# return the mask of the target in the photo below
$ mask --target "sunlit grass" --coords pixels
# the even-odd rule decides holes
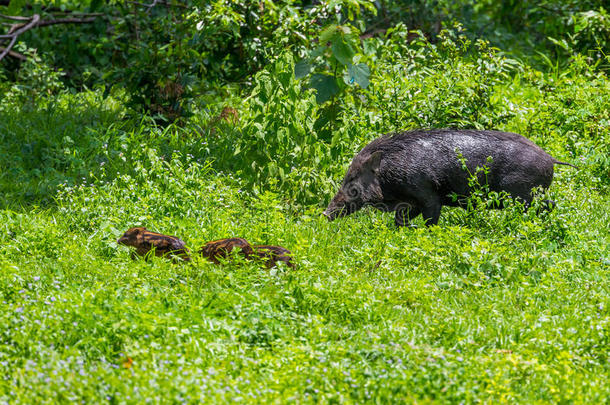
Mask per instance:
[[[446,210],[438,228],[394,229],[391,216],[370,210],[328,224],[315,208],[294,214],[272,192],[254,200],[201,164],[192,161],[186,166],[172,165],[172,178],[143,169],[111,181],[65,189],[58,197],[56,207],[2,212],[0,264],[2,330],[0,360],[2,398],[10,402],[39,402],[65,400],[136,402],[153,399],[268,402],[275,399],[310,401],[416,400],[460,401],[491,400],[603,402],[607,396],[609,236],[610,202],[607,195],[574,193],[561,185],[555,191],[559,208],[543,219],[516,210],[475,212],[469,216],[462,209]],[[281,267],[272,271],[252,263],[214,265],[198,258],[191,264],[175,264],[160,258],[132,261],[127,248],[117,246],[115,240],[126,227],[143,224],[153,230],[181,236],[192,249],[215,237],[242,236],[256,243],[278,243],[292,250],[299,265],[297,271]],[[157,164],[154,155],[144,166]]]
[[[434,88],[445,70],[423,70],[421,81],[400,83],[401,98],[389,100],[393,77],[373,76],[370,84],[381,91],[369,94],[370,111],[338,117],[336,147],[311,148],[310,166],[298,167],[301,139],[286,145],[299,148],[285,151],[279,136],[267,158],[283,151],[284,180],[274,175],[254,181],[245,177],[252,163],[234,150],[236,137],[248,137],[249,115],[278,127],[295,120],[283,112],[301,104],[300,93],[289,88],[298,103],[276,94],[285,105],[279,122],[258,99],[259,113],[240,112],[242,128],[206,128],[206,114],[194,117],[184,128],[155,126],[149,119],[128,120],[120,103],[93,91],[77,95],[63,94],[34,111],[7,104],[0,113],[0,402],[14,403],[254,402],[436,402],[605,403],[609,399],[610,233],[608,83],[606,77],[565,76],[560,83],[525,68],[504,85],[494,89],[493,102],[471,115],[472,105],[453,106],[478,83],[468,63],[460,65],[460,84],[444,102],[428,95],[453,90],[451,76],[443,77],[450,89]],[[332,195],[316,188],[335,189],[343,174],[341,165],[380,130],[414,127],[419,113],[436,123],[458,126],[491,121],[493,128],[519,132],[536,141],[558,159],[578,164],[580,168],[557,167],[548,195],[558,206],[542,216],[514,204],[502,210],[444,208],[438,226],[427,229],[419,218],[413,228],[395,229],[392,215],[367,209],[329,224],[320,214]],[[215,265],[197,257],[192,263],[175,264],[165,259],[131,260],[129,248],[116,245],[116,239],[132,225],[180,237],[194,252],[208,240],[241,236],[253,243],[281,245],[292,251],[298,268],[280,267],[270,270],[252,261]],[[319,199],[316,204],[303,206],[288,189]],[[300,110],[304,122],[314,118]],[[254,139],[240,138],[242,145]]]

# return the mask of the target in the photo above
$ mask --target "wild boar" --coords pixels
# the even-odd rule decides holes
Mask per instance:
[[[140,256],[146,256],[150,250],[154,250],[154,254],[159,257],[163,257],[172,256],[186,261],[190,261],[189,252],[185,245],[184,241],[174,236],[165,235],[149,231],[144,227],[134,227],[127,230],[122,237],[117,240],[118,244],[134,247],[136,248],[135,253]]]
[[[254,254],[260,258],[266,265],[269,268],[276,266],[277,262],[284,262],[288,267],[292,268],[296,267],[290,255],[291,253],[290,251],[280,246],[264,245],[254,245]]]
[[[220,264],[220,258],[224,259],[228,258],[231,252],[235,249],[248,260],[254,252],[249,242],[242,238],[226,238],[208,242],[201,248],[199,252],[202,256],[207,258],[215,264]]]
[[[505,192],[529,206],[533,198],[532,189],[536,187],[548,188],[553,180],[554,164],[576,166],[556,160],[534,143],[519,134],[485,130],[425,129],[385,135],[372,141],[355,156],[348,170],[341,187],[323,214],[331,221],[340,216],[348,215],[369,204],[384,211],[395,211],[395,224],[402,227],[421,213],[427,226],[438,224],[442,206],[464,206],[465,199],[472,191],[469,181],[470,175],[476,173],[480,184],[487,184],[490,191]],[[476,167],[488,167],[488,173],[477,172]],[[468,170],[462,166],[464,162]]]

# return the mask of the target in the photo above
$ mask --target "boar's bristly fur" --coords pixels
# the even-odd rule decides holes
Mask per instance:
[[[291,252],[283,247],[270,245],[256,245],[252,246],[248,241],[242,238],[227,238],[208,242],[201,248],[200,253],[202,256],[217,264],[221,263],[221,259],[229,259],[232,251],[235,251],[246,259],[251,260],[260,260],[269,268],[276,266],[277,262],[283,262],[289,267],[295,267],[290,254]]]
[[[533,198],[532,189],[538,187],[546,190],[552,182],[555,164],[570,164],[557,161],[533,142],[518,134],[506,132],[479,130],[432,129],[428,130],[417,130],[383,136],[372,141],[355,156],[345,176],[341,188],[332,200],[324,213],[330,220],[353,213],[368,204],[384,211],[395,211],[395,224],[399,226],[407,225],[409,221],[421,214],[427,225],[437,224],[442,206],[462,206],[472,190],[468,179],[475,173],[480,184],[486,183],[490,191],[505,192],[529,206]],[[475,169],[487,166],[489,172],[485,175]],[[451,197],[457,195],[457,200]]]
[[[165,235],[149,231],[144,227],[134,227],[127,230],[122,237],[117,240],[118,244],[134,247],[136,248],[135,253],[140,256],[146,256],[149,251],[154,250],[154,254],[159,257],[173,256],[175,258],[179,258],[186,261],[190,261],[189,252],[182,240],[174,236]]]
[[[254,254],[260,258],[265,263],[268,268],[271,268],[277,265],[277,262],[283,262],[289,267],[294,268],[295,266],[292,257],[290,256],[291,252],[287,249],[280,246],[266,245],[254,245]]]
[[[208,242],[201,248],[200,253],[202,256],[207,258],[214,263],[219,264],[221,258],[226,260],[234,249],[237,251],[247,259],[253,254],[253,250],[249,242],[242,238],[226,238]]]

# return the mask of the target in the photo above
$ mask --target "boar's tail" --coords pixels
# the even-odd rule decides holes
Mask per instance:
[[[568,163],[559,161],[555,159],[554,160],[554,164],[565,165],[573,167],[578,169],[579,167],[575,165]]]

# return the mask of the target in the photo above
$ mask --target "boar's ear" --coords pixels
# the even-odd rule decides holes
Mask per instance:
[[[368,158],[363,164],[363,168],[364,168],[373,172],[373,173],[377,173],[379,169],[380,164],[382,156],[382,151],[377,151],[373,153],[368,157]]]

